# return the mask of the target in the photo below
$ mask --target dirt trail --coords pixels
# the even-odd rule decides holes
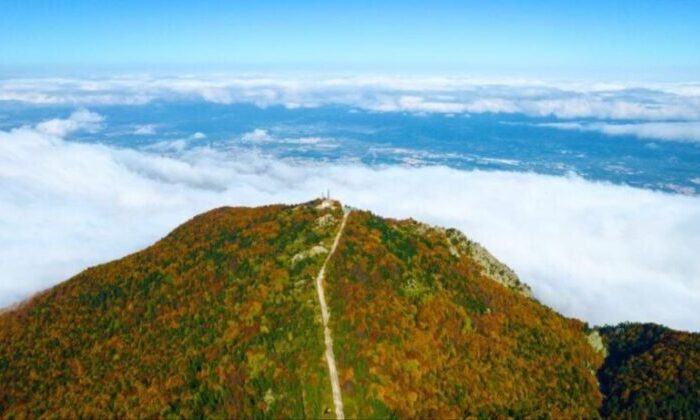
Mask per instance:
[[[328,262],[334,253],[341,237],[350,211],[345,211],[341,224],[332,246],[320,270],[316,279],[316,287],[318,294],[321,309],[322,321],[324,330],[325,356],[328,365],[329,375],[331,383],[334,406],[337,419],[344,419],[343,405],[337,369],[333,349],[333,344],[331,332],[328,326],[329,318],[329,313],[325,298],[323,283],[325,279],[325,269]]]

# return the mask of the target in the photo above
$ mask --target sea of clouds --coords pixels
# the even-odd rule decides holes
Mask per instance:
[[[343,105],[374,112],[392,112],[458,114],[520,114],[529,116],[562,119],[570,121],[551,127],[601,132],[612,136],[629,135],[647,139],[700,142],[700,83],[616,82],[562,82],[507,78],[444,77],[371,75],[355,76],[275,76],[214,74],[164,77],[142,74],[91,78],[16,78],[0,80],[0,101],[37,105],[143,105],[155,101],[201,100],[219,104],[252,103],[261,107],[278,106],[292,108]],[[140,134],[153,132],[154,127],[145,127]]]
[[[147,246],[192,216],[218,206],[305,202],[329,189],[334,197],[347,204],[392,217],[412,217],[422,221],[460,229],[513,268],[532,287],[538,299],[565,314],[596,324],[649,320],[677,328],[700,331],[700,259],[700,197],[678,195],[585,180],[576,176],[558,177],[530,173],[465,171],[436,166],[412,168],[400,166],[370,167],[359,164],[282,160],[254,152],[235,149],[160,145],[159,150],[118,148],[101,144],[69,141],[78,130],[88,130],[98,135],[104,118],[83,108],[66,119],[54,119],[0,133],[0,306],[11,304],[71,276],[88,266],[114,259]],[[269,134],[262,129],[246,134],[248,141],[262,141]]]
[[[218,104],[253,103],[262,107],[279,105],[291,108],[343,105],[376,112],[442,113],[447,114],[492,113],[522,114],[534,117],[550,117],[566,119],[634,120],[639,121],[696,122],[679,132],[676,127],[654,126],[652,130],[643,130],[644,134],[663,132],[662,136],[680,140],[698,141],[700,114],[700,83],[662,83],[640,82],[577,83],[506,78],[440,77],[368,75],[360,76],[277,76],[209,74],[171,77],[144,75],[85,78],[32,78],[0,80],[0,102],[10,101],[36,105],[69,104],[78,106],[128,104],[140,105],[159,100],[202,100]]]

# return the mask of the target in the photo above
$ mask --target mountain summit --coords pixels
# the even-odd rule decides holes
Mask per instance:
[[[687,361],[664,358],[669,375],[655,379],[658,383],[679,384],[673,368],[687,376],[682,389],[669,391],[671,396],[681,396],[677,410],[693,410],[692,397],[699,397],[697,378],[699,354],[697,336],[631,325],[593,331],[580,321],[566,318],[538,302],[514,272],[460,232],[406,220],[387,219],[325,199],[294,206],[277,205],[254,208],[219,208],[192,219],[149,248],[119,260],[94,267],[0,315],[0,414],[6,417],[234,417],[307,418],[428,417],[432,418],[545,416],[571,418],[623,415],[636,404],[654,404],[654,390],[644,393],[644,382],[626,383],[631,371],[658,372],[646,353],[660,348],[666,354],[681,345]],[[658,404],[663,414],[677,406]]]

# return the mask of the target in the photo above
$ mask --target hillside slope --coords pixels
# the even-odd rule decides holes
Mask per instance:
[[[700,413],[700,335],[676,331],[654,324],[644,324],[627,323],[616,326],[600,328],[600,332],[606,341],[609,354],[599,372],[601,387],[606,394],[601,412],[604,416],[641,418],[645,415],[652,418],[696,418]]]
[[[336,417],[338,403],[334,405],[318,288],[322,288],[329,311],[328,324],[344,412],[347,417],[422,417],[507,416],[596,417],[603,402],[596,375],[604,357],[589,344],[589,331],[582,322],[565,318],[535,300],[513,272],[456,230],[436,228],[408,220],[383,219],[365,211],[352,210],[340,232],[343,209],[337,202],[319,200],[301,205],[252,208],[220,208],[195,217],[152,246],[131,256],[89,269],[0,316],[0,413],[6,417],[93,417],[204,416],[220,418],[281,417],[308,418]],[[315,281],[325,261],[325,269],[319,283]],[[337,251],[328,255],[337,237]]]
[[[555,417],[593,416],[601,402],[594,373],[602,359],[587,342],[582,322],[567,319],[526,296],[519,282],[509,286],[486,276],[484,266],[478,263],[467,243],[452,241],[450,232],[411,221],[386,220],[365,212],[355,212],[349,221],[328,278],[329,296],[338,361],[342,374],[346,412],[351,417],[382,416],[391,413],[411,417],[452,418],[468,415],[551,415]]]
[[[274,416],[317,416],[331,404],[329,382],[323,359],[323,336],[318,324],[317,303],[312,281],[321,264],[320,255],[304,254],[307,250],[330,245],[340,208],[317,209],[311,206],[273,206],[254,209],[221,208],[192,219],[150,248],[120,260],[88,270],[37,297],[19,309],[0,317],[0,413],[30,415],[51,413],[61,417],[123,415],[142,417],[175,413],[184,416],[235,413],[244,417],[263,414]]]

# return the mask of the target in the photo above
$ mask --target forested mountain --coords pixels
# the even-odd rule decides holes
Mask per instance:
[[[602,342],[610,344],[606,359],[599,334],[578,320],[568,319],[536,301],[511,270],[456,230],[437,228],[409,220],[389,220],[324,199],[300,205],[216,209],[192,219],[149,248],[119,260],[94,267],[0,315],[0,413],[5,417],[194,417],[237,418],[428,417],[432,418],[513,417],[591,418],[600,414],[622,417],[643,412],[650,400],[663,413],[698,409],[698,338],[658,327],[629,325],[601,328]]]

